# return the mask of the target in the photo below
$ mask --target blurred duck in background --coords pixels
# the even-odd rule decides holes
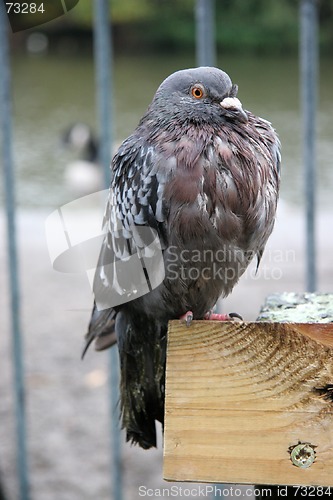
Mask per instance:
[[[68,163],[65,168],[64,177],[64,181],[69,190],[78,195],[86,195],[97,191],[103,189],[103,173],[101,165],[99,163],[99,142],[90,126],[84,123],[79,122],[70,126],[64,133],[62,138],[62,142],[65,146],[78,154],[79,158]]]

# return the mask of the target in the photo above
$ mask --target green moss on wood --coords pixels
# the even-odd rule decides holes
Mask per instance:
[[[311,323],[329,323],[333,322],[333,294],[327,293],[294,293],[286,292],[279,294],[275,294],[268,296],[265,303],[261,309],[257,321],[263,321]]]

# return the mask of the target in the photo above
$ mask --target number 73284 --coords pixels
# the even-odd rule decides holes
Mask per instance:
[[[16,14],[33,14],[38,12],[40,13],[44,13],[45,11],[43,2],[36,4],[38,3],[31,3],[25,2],[21,3],[17,2],[9,3],[11,2],[6,2],[6,7],[7,13]]]

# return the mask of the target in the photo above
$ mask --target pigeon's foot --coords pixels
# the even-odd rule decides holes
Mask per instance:
[[[220,314],[214,313],[210,311],[209,312],[205,314],[204,318],[205,320],[224,321],[243,321],[243,319],[238,313]]]
[[[238,313],[220,314],[214,313],[210,311],[205,314],[205,315],[203,319],[205,320],[222,321],[243,321],[243,319]],[[180,321],[182,321],[186,322],[187,327],[191,325],[193,318],[193,313],[192,311],[188,311],[183,315],[179,317]]]
[[[187,327],[190,326],[193,319],[193,313],[192,311],[188,311],[178,319],[182,320],[180,321],[185,321]]]

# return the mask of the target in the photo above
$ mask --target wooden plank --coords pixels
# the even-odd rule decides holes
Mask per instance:
[[[203,482],[333,486],[333,324],[316,324],[256,322],[250,323],[194,321],[189,328],[179,321],[172,321],[169,326],[166,383],[166,402],[164,448],[164,478],[173,481],[198,481]],[[302,469],[291,463],[290,447],[296,446],[299,442],[313,445],[316,457],[312,466]]]

